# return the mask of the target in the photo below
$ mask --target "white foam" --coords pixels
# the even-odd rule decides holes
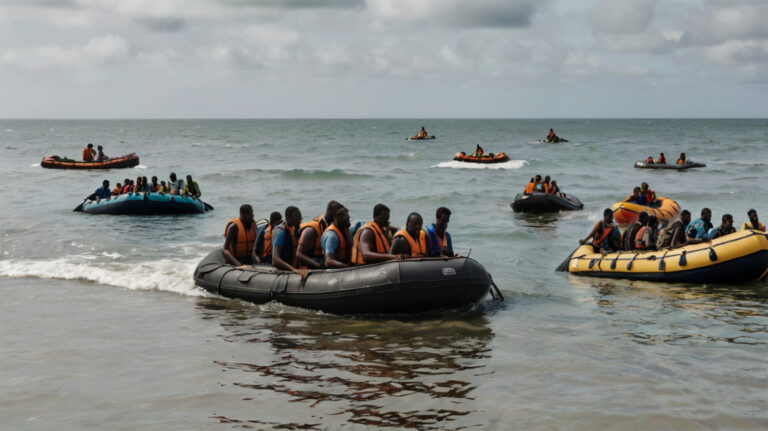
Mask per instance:
[[[142,164],[140,164],[134,167],[135,169],[146,170],[147,168],[147,166]]]
[[[431,167],[445,168],[466,169],[519,169],[528,163],[526,160],[511,160],[506,162],[500,163],[485,164],[479,163],[473,163],[454,161],[442,162]]]
[[[36,164],[31,164],[30,167],[40,167],[40,163],[34,163]]]
[[[45,279],[81,280],[133,290],[152,290],[167,291],[189,296],[206,296],[202,290],[195,287],[192,278],[193,271],[200,257],[190,260],[167,259],[134,263],[100,262],[85,261],[84,256],[69,256],[51,260],[0,260],[0,276],[11,277],[27,277]]]

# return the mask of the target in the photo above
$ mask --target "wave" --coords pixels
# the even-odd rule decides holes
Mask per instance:
[[[456,161],[449,161],[440,163],[430,167],[435,168],[443,168],[466,169],[519,169],[529,163],[525,160],[510,160],[510,161],[502,163],[485,164],[477,163],[471,163]]]
[[[147,166],[142,164],[140,164],[136,166],[135,165],[134,169],[145,170],[147,169]]]
[[[133,290],[150,290],[167,291],[189,296],[206,296],[206,293],[194,286],[191,276],[200,258],[192,260],[162,259],[137,263],[102,262],[98,263],[91,261],[83,264],[83,255],[71,256],[50,260],[0,260],[0,276],[6,277],[72,280],[86,281]],[[105,255],[113,260],[120,256],[116,253]]]

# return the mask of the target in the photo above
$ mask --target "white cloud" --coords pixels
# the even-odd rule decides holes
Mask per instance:
[[[629,33],[637,33],[646,29],[650,24],[654,16],[654,10],[656,6],[656,0],[601,0],[598,4],[593,7],[588,18],[592,28],[595,32],[602,33],[614,33],[618,34]]]
[[[41,70],[60,67],[87,67],[101,64],[126,57],[130,50],[128,43],[119,36],[111,35],[106,35],[90,39],[86,44],[79,46],[61,46],[52,44],[29,48],[11,48],[4,51],[1,58],[3,64],[27,70]]]

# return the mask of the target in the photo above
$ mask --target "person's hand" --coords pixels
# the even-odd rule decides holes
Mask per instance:
[[[251,265],[244,264],[239,266],[235,267],[238,269],[244,270],[242,269],[247,269],[251,268]]]
[[[299,269],[297,273],[301,276],[301,280],[304,281],[308,277],[309,271],[308,269]]]
[[[584,239],[580,239],[579,242],[580,245],[583,245],[586,241]]]
[[[404,254],[400,254],[398,255],[399,259],[397,260],[405,260],[411,257],[409,256],[411,255]]]

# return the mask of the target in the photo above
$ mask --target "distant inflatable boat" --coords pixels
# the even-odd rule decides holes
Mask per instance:
[[[240,299],[259,304],[275,301],[288,305],[342,314],[381,313],[409,313],[434,309],[459,308],[476,303],[488,295],[492,282],[490,276],[479,262],[467,257],[415,259],[385,262],[347,268],[312,270],[303,282],[297,273],[259,265],[243,269],[227,264],[221,251],[217,248],[200,262],[194,272],[195,284],[211,293],[227,297]]]
[[[576,196],[563,194],[563,196],[552,194],[548,194],[541,192],[534,192],[531,194],[520,193],[516,195],[514,200],[511,204],[514,211],[521,212],[541,213],[552,212],[579,210],[583,209],[583,204]]]
[[[433,135],[422,138],[410,137],[406,138],[407,141],[415,141],[428,140],[432,140],[436,139],[436,136]]]
[[[80,161],[76,161],[68,159],[63,159],[57,155],[44,157],[41,162],[41,167],[53,169],[74,169],[78,170],[91,169],[112,169],[133,167],[139,165],[139,156],[135,153],[125,155],[100,162],[96,161],[90,162]]]
[[[475,156],[467,155],[463,152],[455,154],[454,160],[458,161],[474,163],[483,163],[487,164],[492,163],[500,163],[509,161],[509,158],[504,152],[497,154],[490,153],[486,155],[480,156]]]
[[[692,162],[683,164],[653,163],[648,163],[645,161],[637,161],[634,165],[635,168],[646,169],[656,169],[679,170],[686,170],[692,168],[702,167],[706,167],[706,164],[702,163],[698,163]]]
[[[695,244],[671,250],[647,251],[623,251],[606,254],[596,253],[590,243],[579,247],[557,270],[579,275],[663,282],[700,283],[741,283],[765,279],[768,272],[768,235],[758,230],[742,230],[718,238],[708,243]]]
[[[647,212],[649,216],[655,216],[660,222],[672,220],[677,217],[680,212],[680,208],[678,203],[672,199],[661,197],[657,197],[658,205],[650,206],[627,202],[632,196],[628,196],[624,201],[614,203],[611,207],[614,213],[614,218],[617,223],[621,225],[627,225],[635,222],[641,212]]]
[[[133,215],[195,214],[202,213],[214,209],[210,205],[194,197],[156,193],[128,193],[104,199],[92,200],[84,203],[74,210],[92,214]]]

